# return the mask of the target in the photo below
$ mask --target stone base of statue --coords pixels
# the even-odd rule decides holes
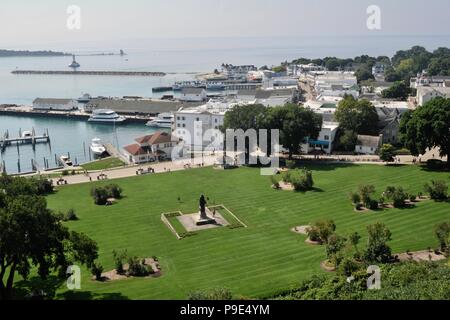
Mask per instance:
[[[212,217],[213,215],[208,208],[205,208],[205,212],[203,212],[199,211],[198,215],[198,219],[196,223],[197,226],[209,225],[210,224],[215,224],[217,223],[215,219]]]

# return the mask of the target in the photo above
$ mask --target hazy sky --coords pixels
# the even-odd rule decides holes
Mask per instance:
[[[367,34],[388,35],[450,35],[450,0],[269,0],[128,0],[124,1],[108,0],[0,0],[0,48],[7,46],[24,46],[28,44],[110,40],[138,38],[229,37],[332,35],[363,35]],[[381,31],[371,31],[366,28],[366,8],[373,3],[381,8]],[[81,9],[81,30],[69,30],[66,25],[68,15],[66,11],[69,5],[78,5]]]

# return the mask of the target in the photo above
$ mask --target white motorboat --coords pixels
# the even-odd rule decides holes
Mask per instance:
[[[31,131],[23,131],[22,134],[22,138],[32,138],[33,134]]]
[[[127,119],[123,116],[119,116],[115,111],[107,109],[96,109],[98,110],[94,110],[91,116],[88,120],[90,122],[109,123],[113,123],[117,124],[122,123]]]
[[[160,128],[172,128],[172,127],[174,123],[174,115],[170,113],[162,113],[157,116],[158,117],[152,118],[147,122],[146,126]]]
[[[99,138],[93,138],[90,147],[90,149],[94,155],[99,156],[103,155],[106,151],[106,149]]]
[[[68,156],[62,155],[60,158],[60,160],[61,164],[65,167],[71,167],[73,166],[73,162],[71,160]]]

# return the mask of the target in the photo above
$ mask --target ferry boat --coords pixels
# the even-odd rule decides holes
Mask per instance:
[[[206,89],[212,91],[221,91],[226,89],[226,87],[224,83],[219,81],[208,81],[206,85]]]
[[[91,116],[88,120],[89,122],[108,123],[113,123],[118,124],[123,123],[126,119],[125,117],[121,116],[118,115],[115,111],[107,109],[96,109],[98,110],[94,110]]]
[[[148,122],[147,122],[146,126],[160,128],[172,128],[172,127],[174,123],[174,115],[170,113],[162,113],[157,116],[158,117],[153,118]]]
[[[203,81],[184,81],[180,82],[175,82],[175,83],[172,88],[174,92],[175,91],[180,91],[184,88],[201,88],[206,89],[206,83]]]
[[[79,99],[78,97],[77,102],[82,103],[89,103],[92,98],[90,94],[86,93],[87,94],[83,94]]]
[[[106,149],[101,142],[102,141],[98,138],[94,138],[91,142],[90,149],[94,155],[99,156],[103,155],[106,151]]]

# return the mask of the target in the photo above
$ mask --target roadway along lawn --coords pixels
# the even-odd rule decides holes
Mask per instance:
[[[436,224],[450,219],[450,207],[449,203],[421,202],[413,209],[391,209],[379,212],[355,213],[349,200],[348,193],[357,189],[359,184],[374,184],[377,191],[377,198],[387,185],[402,186],[408,191],[416,193],[422,190],[424,183],[434,179],[449,180],[449,173],[428,172],[414,166],[388,167],[373,165],[312,166],[315,185],[320,191],[301,193],[272,190],[268,176],[260,176],[258,169],[247,168],[223,171],[206,168],[111,181],[123,187],[125,197],[116,204],[109,207],[95,206],[88,192],[93,185],[110,183],[104,182],[63,187],[56,193],[48,197],[49,206],[56,210],[75,209],[80,220],[67,223],[70,228],[86,233],[98,242],[100,249],[100,260],[106,271],[113,269],[112,250],[127,249],[129,254],[144,257],[157,256],[161,260],[164,276],[154,279],[133,279],[103,283],[91,281],[89,271],[83,271],[82,291],[68,295],[62,287],[58,292],[60,297],[91,298],[168,299],[184,299],[191,290],[218,287],[228,287],[237,295],[263,297],[288,287],[313,274],[322,272],[319,265],[325,256],[325,248],[304,244],[305,236],[295,234],[289,230],[294,226],[307,224],[318,219],[329,218],[334,219],[337,225],[337,232],[345,235],[357,230],[363,236],[361,248],[366,240],[365,226],[379,221],[385,223],[393,233],[392,247],[394,252],[424,249],[437,246],[432,230]],[[185,213],[198,211],[198,197],[204,192],[210,199],[210,203],[223,204],[250,227],[230,230],[226,228],[202,231],[197,235],[178,241],[160,219],[160,213],[180,210]]]

